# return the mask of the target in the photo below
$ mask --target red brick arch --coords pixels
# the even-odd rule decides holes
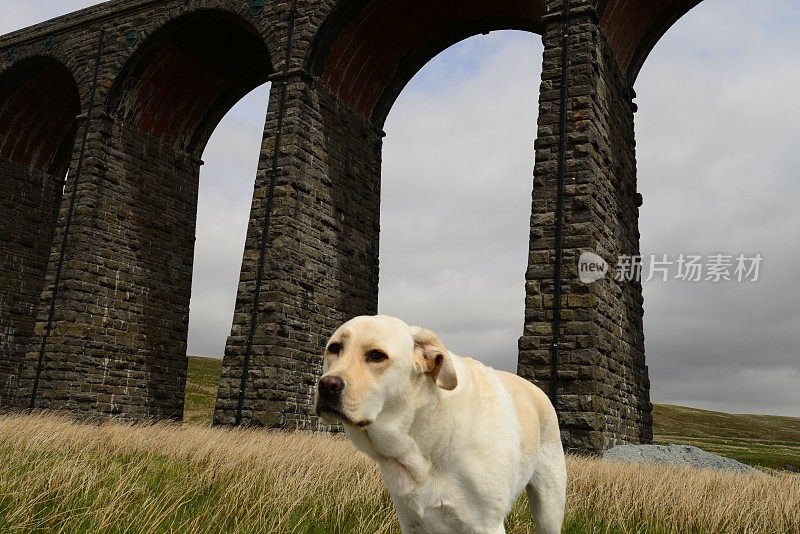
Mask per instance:
[[[408,81],[433,57],[455,43],[474,35],[494,30],[515,29],[540,33],[544,6],[542,2],[525,0],[500,0],[489,2],[482,0],[449,0],[441,2],[376,0],[368,3],[353,1],[339,2],[316,35],[308,65],[313,75],[319,76],[328,89],[363,116],[379,126],[383,123],[392,104]]]
[[[80,114],[81,104],[78,89],[71,72],[59,61],[47,56],[36,56],[16,63],[0,76],[0,157],[21,165],[56,174],[64,173],[74,141],[76,128],[76,117]]]
[[[146,39],[123,68],[107,100],[106,108],[109,113],[131,123],[143,132],[174,144],[178,148],[199,157],[215,127],[234,104],[254,88],[266,82],[273,69],[267,47],[256,29],[247,21],[237,15],[221,10],[201,10],[184,15],[172,20]]]
[[[541,19],[546,13],[546,1],[506,0],[491,2],[477,0],[434,2],[393,2],[389,0],[376,0],[367,3],[347,0],[338,3],[316,35],[309,60],[309,69],[322,80],[331,91],[364,116],[380,125],[403,87],[424,64],[452,44],[478,33],[501,29],[518,29],[541,33],[544,28]],[[596,9],[604,34],[614,52],[619,68],[632,85],[650,51],[672,25],[702,0],[597,0]],[[560,2],[551,2],[550,10],[557,14]]]
[[[671,26],[703,0],[599,0],[597,10],[600,17],[600,25],[614,52],[618,65],[630,84],[634,82],[645,60],[656,44]]]

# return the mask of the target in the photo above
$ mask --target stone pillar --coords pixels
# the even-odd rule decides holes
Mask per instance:
[[[313,388],[321,370],[322,354],[327,338],[340,323],[355,315],[377,312],[380,181],[380,157],[382,134],[340,102],[307,74],[297,71],[288,74],[286,104],[277,163],[277,177],[256,324],[245,387],[242,423],[284,428],[311,428],[319,425],[310,412]],[[218,424],[233,424],[235,420],[254,299],[264,221],[281,96],[282,74],[274,76],[231,334],[227,343],[214,420]]]
[[[186,343],[200,162],[126,123],[97,110],[90,119],[89,134],[56,302],[52,331],[46,343],[35,407],[67,409],[89,414],[181,419],[186,368]],[[73,163],[50,256],[46,286],[42,296],[35,333],[38,338],[27,349],[19,397],[27,404],[31,398],[41,339],[45,331],[75,173]]]
[[[653,438],[648,375],[644,359],[641,285],[637,282],[618,282],[613,277],[619,255],[639,255],[638,217],[632,92],[618,68],[598,23],[591,1],[573,0],[569,17],[568,88],[566,127],[565,208],[562,305],[557,393],[562,436],[566,448],[595,453],[618,443],[648,442]],[[531,225],[529,266],[526,276],[526,311],[524,333],[520,341],[519,373],[549,392],[551,372],[551,346],[553,335],[555,237],[562,71],[563,1],[552,0],[545,18],[544,53]],[[582,252],[594,252],[608,262],[610,271],[603,279],[587,285],[578,280],[578,260]]]
[[[0,161],[0,407],[14,404],[23,356],[33,334],[39,301],[44,283],[56,211],[59,204],[63,177],[55,175],[10,161],[2,157]]]

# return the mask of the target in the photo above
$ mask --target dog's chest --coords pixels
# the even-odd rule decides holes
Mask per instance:
[[[412,533],[427,534],[444,534],[463,531],[464,524],[458,518],[457,508],[453,503],[445,501],[441,492],[422,488],[418,491],[395,499],[396,507],[404,518],[403,524],[407,525],[407,530]]]
[[[399,495],[391,491],[396,509],[401,516],[404,527],[404,532],[424,534],[446,534],[471,532],[470,528],[464,520],[465,504],[460,497],[459,493],[454,485],[448,481],[440,480],[435,481],[429,480],[415,488],[413,491]]]

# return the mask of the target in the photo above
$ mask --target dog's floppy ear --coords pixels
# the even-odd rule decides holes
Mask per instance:
[[[414,351],[419,358],[424,372],[432,378],[438,387],[447,390],[453,390],[457,385],[457,376],[449,353],[437,336],[431,331],[414,325],[411,330],[414,341]]]

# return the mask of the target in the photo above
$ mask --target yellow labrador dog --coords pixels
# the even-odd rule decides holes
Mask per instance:
[[[538,388],[515,375],[490,368],[477,361],[450,353],[434,333],[388,316],[357,317],[341,326],[330,338],[324,356],[323,373],[316,392],[315,412],[328,422],[341,422],[356,447],[377,461],[399,517],[402,533],[438,534],[504,533],[504,519],[517,498],[525,488],[539,534],[560,533],[564,515],[566,480],[565,462],[556,414],[547,396]]]

